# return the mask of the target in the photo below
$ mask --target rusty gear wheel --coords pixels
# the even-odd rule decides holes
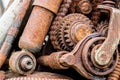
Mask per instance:
[[[53,22],[51,27],[50,30],[50,37],[53,47],[58,50],[62,50],[61,49],[58,42],[56,38],[56,32],[58,31],[56,31],[58,27],[59,23],[64,16],[66,16],[67,13],[70,6],[72,2],[72,0],[63,0],[63,3],[61,5],[57,15],[54,20],[54,22]]]
[[[73,13],[75,14],[70,14],[64,17],[61,21],[58,27],[59,27],[57,30],[57,36],[56,34],[58,42],[59,43],[61,48],[64,50],[66,50],[71,51],[77,43],[81,40],[86,36],[92,33],[92,28],[93,26],[90,20],[85,16],[81,14]]]
[[[105,39],[105,37],[98,37],[94,38],[88,41],[85,45],[83,49],[82,56],[83,63],[86,69],[91,73],[98,76],[104,76],[109,74],[114,70],[118,60],[118,51],[116,50],[113,57],[109,63],[109,64],[104,66],[100,66],[95,62],[94,58],[94,54],[99,47],[101,46]]]

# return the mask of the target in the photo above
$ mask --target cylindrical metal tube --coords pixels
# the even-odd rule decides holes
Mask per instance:
[[[15,0],[12,4],[8,9],[6,12],[5,10],[5,12],[0,19],[0,48],[4,40],[9,29],[13,23],[17,14],[19,13],[22,7],[23,5],[24,7],[24,3],[27,1],[25,0]]]
[[[2,16],[4,9],[2,1],[0,0],[0,18]]]
[[[56,52],[49,54],[51,55],[43,56],[39,57],[37,61],[38,61],[39,64],[46,66],[48,66],[53,69],[68,69],[69,67],[70,66],[65,66],[60,63],[60,59],[62,55],[63,57],[63,55],[69,53],[65,51],[59,51],[61,52]]]
[[[5,11],[6,11],[14,1],[15,0],[9,0],[9,2],[5,8],[4,12]]]
[[[7,34],[7,31],[6,33],[7,35],[4,42],[3,43],[0,50],[0,68],[1,68],[5,61],[10,50],[15,39],[18,34],[20,27],[20,26],[25,15],[27,10],[29,7],[31,0],[24,0],[22,3],[21,10],[19,10],[20,12],[16,14],[16,18],[13,20],[15,20],[12,24],[11,23],[12,27],[11,26]]]
[[[34,5],[33,3],[34,7],[33,10],[26,26],[20,39],[19,43],[19,47],[23,49],[26,49],[34,53],[39,52],[41,48],[41,46],[42,46],[46,35],[48,31],[51,24],[52,20],[54,16],[54,12],[56,14],[62,1],[63,0],[53,0],[55,1],[51,0],[35,0]]]

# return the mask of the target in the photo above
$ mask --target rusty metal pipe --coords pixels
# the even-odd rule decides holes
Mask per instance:
[[[14,1],[15,0],[9,0],[9,2],[4,11],[6,11]]]
[[[62,1],[63,0],[53,0],[55,1],[51,0],[35,0],[35,2],[33,4],[34,7],[31,14],[27,24],[19,41],[19,47],[23,49],[27,49],[29,51],[33,53],[38,53],[40,51],[41,47],[42,46],[46,35],[48,31],[54,16],[54,14],[56,14],[59,8]]]
[[[5,12],[2,16],[0,20],[0,47],[1,47],[4,40],[9,29],[15,20],[15,19],[17,15],[23,7],[24,6],[26,5],[23,3],[26,3],[26,0],[15,0],[8,9],[6,12],[5,10]]]
[[[0,18],[2,15],[4,10],[2,1],[0,0]]]
[[[20,26],[25,15],[28,8],[30,4],[31,0],[24,0],[22,3],[22,5],[21,10],[18,11],[20,11],[17,15],[14,22],[13,23],[8,32],[4,42],[3,43],[3,44],[0,50],[0,68],[1,68],[5,61],[7,57],[7,55],[8,55],[13,43],[15,39],[18,34]]]

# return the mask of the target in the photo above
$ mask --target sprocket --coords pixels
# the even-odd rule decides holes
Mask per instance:
[[[90,20],[85,16],[83,14],[73,13],[74,14],[70,14],[64,17],[61,21],[59,25],[58,24],[57,34],[56,34],[58,42],[60,46],[63,50],[71,51],[77,43],[78,42],[84,38],[86,36],[92,33],[92,28],[93,26]]]
[[[57,15],[54,20],[51,26],[50,31],[50,37],[53,47],[58,50],[62,50],[61,49],[56,38],[56,31],[58,27],[59,23],[60,22],[62,18],[66,16],[69,8],[72,2],[72,0],[63,0],[63,3],[61,5]]]

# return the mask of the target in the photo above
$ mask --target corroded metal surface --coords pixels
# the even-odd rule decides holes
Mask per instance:
[[[0,69],[3,71],[0,71],[0,80],[8,79],[9,80],[72,80],[71,77],[75,80],[87,80],[85,79],[94,80],[119,80],[120,74],[119,65],[120,41],[120,36],[119,31],[120,31],[119,27],[120,27],[119,21],[120,15],[120,0],[9,0],[11,1],[3,15],[0,20],[0,26],[1,24],[0,30],[1,34],[0,35]],[[62,73],[64,75],[58,75]],[[24,28],[25,24],[27,26]]]
[[[0,47],[1,47],[4,40],[9,29],[12,25],[15,20],[15,19],[17,15],[20,11],[23,7],[24,9],[24,7],[26,4],[27,1],[29,4],[28,0],[15,0],[5,13],[3,15],[0,20],[0,26],[1,24],[0,31]]]
[[[11,23],[10,29],[9,29],[6,37],[5,40],[2,45],[0,51],[0,68],[1,68],[5,61],[12,47],[12,45],[17,36],[20,29],[20,26],[25,15],[27,10],[29,7],[31,0],[26,0],[21,3],[22,4],[21,9],[22,10],[18,10],[21,11],[17,13],[19,14],[14,15],[17,17],[15,18],[13,23]]]
[[[96,28],[97,32],[99,32],[103,35],[107,37],[108,28],[109,24],[107,21],[106,21],[99,23]]]
[[[27,76],[30,77],[37,77],[42,78],[55,79],[63,79],[72,80],[72,78],[59,74],[55,73],[47,72],[35,72],[32,74]]]
[[[53,69],[67,69],[69,67],[62,66],[60,63],[59,58],[64,54],[69,53],[66,51],[60,51],[62,52],[57,52],[53,53],[50,55],[46,56],[42,56],[38,59],[38,63],[42,64],[43,65],[51,67]],[[51,63],[52,60],[53,63]]]
[[[4,71],[0,71],[0,80],[4,80],[5,78],[5,72]]]
[[[40,6],[49,10],[56,14],[57,14],[58,11],[61,3],[63,1],[61,0],[53,0],[55,1],[51,0],[35,0],[33,4],[35,6]]]
[[[50,29],[51,29],[50,32],[50,37],[52,44],[55,49],[61,50],[59,43],[58,43],[56,35],[57,33],[58,26],[62,18],[63,18],[67,15],[68,9],[69,9],[72,2],[72,0],[63,0],[63,3],[62,3],[58,12],[58,14],[55,18]]]
[[[83,0],[79,1],[79,2],[77,6],[78,6],[77,12],[80,12],[84,14],[89,14],[92,10],[92,5],[91,5],[89,0]]]
[[[112,7],[115,7],[115,3],[116,4],[114,0],[104,0],[103,2],[103,6],[104,5]]]
[[[0,18],[2,16],[4,9],[3,5],[1,0],[0,1]]]
[[[77,5],[78,7],[79,0],[73,0],[69,9],[70,14],[71,13],[75,13],[76,11]]]
[[[109,75],[108,80],[119,80],[120,76],[120,53],[119,55],[119,59],[117,63],[116,67],[113,72]]]
[[[115,53],[114,52],[114,57],[112,58],[110,63],[108,65],[102,66],[101,66],[97,64],[96,63],[94,59],[94,56],[96,51],[99,47],[100,47],[106,38],[104,37],[97,37],[95,38],[94,38],[88,41],[85,45],[82,52],[82,60],[85,67],[89,72],[95,75],[103,76],[111,73],[114,69],[117,63],[118,59],[118,53],[117,49]],[[92,49],[96,49],[95,51]]]
[[[94,25],[96,26],[98,23],[100,16],[100,12],[97,8],[98,5],[102,4],[103,0],[93,0],[92,2],[93,6],[92,4],[93,8],[92,15],[91,20],[92,20]]]
[[[26,75],[31,73],[35,70],[36,66],[36,60],[34,56],[29,52],[23,50],[23,51],[16,52],[11,55],[13,56],[11,56],[9,61],[9,65],[12,71],[13,71],[20,74]]]
[[[97,51],[96,50],[95,57],[95,61],[100,65],[107,65],[110,61],[116,49],[120,39],[119,32],[119,27],[120,25],[118,21],[119,21],[120,13],[120,11],[117,9],[110,7],[102,5],[99,5],[101,6],[97,6],[101,9],[109,10],[111,14],[109,26],[108,33],[107,37],[105,41]],[[116,26],[115,24],[116,22]]]
[[[91,21],[85,16],[81,14],[73,13],[75,14],[70,14],[66,16],[62,19],[61,20],[58,26],[57,32],[56,37],[57,35],[57,40],[59,44],[61,49],[64,50],[70,51],[74,48],[76,44],[86,36],[92,33],[92,28],[93,26]]]
[[[15,0],[9,0],[9,2],[6,7],[5,10],[6,11],[14,1]]]
[[[20,77],[16,78],[6,79],[7,80],[70,80],[68,79],[52,79],[46,78],[42,78],[30,77]]]
[[[62,69],[63,69],[70,67],[74,67],[72,68],[76,69],[77,73],[78,71],[79,73],[80,74],[88,79],[93,79],[93,75],[91,74],[87,71],[85,69],[83,65],[82,58],[81,59],[82,55],[82,50],[86,42],[92,38],[99,36],[101,35],[97,33],[93,33],[95,34],[92,34],[86,37],[76,45],[74,49],[70,52],[64,52],[60,51],[62,52],[57,52],[50,55],[51,56],[46,56],[40,57],[38,61],[42,64],[48,66],[50,66],[52,68],[57,69],[58,67]],[[55,59],[53,63],[48,62],[50,61],[53,61],[53,59]],[[61,57],[56,57],[59,55]],[[58,66],[57,68],[55,67]],[[53,55],[55,56],[52,56]],[[59,64],[56,64],[57,63]]]
[[[54,16],[54,13],[51,12],[52,7],[53,8],[52,6],[48,8],[45,7],[49,7],[47,5],[41,6],[43,4],[47,4],[45,3],[49,0],[42,1],[44,0],[39,0],[40,5],[38,7],[38,3],[34,4],[34,8],[33,9],[30,17],[27,24],[21,37],[19,43],[19,47],[23,49],[26,49],[34,53],[39,52],[40,52],[42,46],[46,35],[47,34],[52,21]],[[55,3],[58,3],[59,5],[55,5],[57,8],[56,7],[56,12],[58,8],[60,6],[62,0],[56,0],[55,2],[51,0],[49,3],[50,5],[54,5]]]
[[[36,72],[32,74],[25,77],[19,77],[7,79],[5,80],[73,80],[73,79],[66,76],[54,73],[46,72]]]

